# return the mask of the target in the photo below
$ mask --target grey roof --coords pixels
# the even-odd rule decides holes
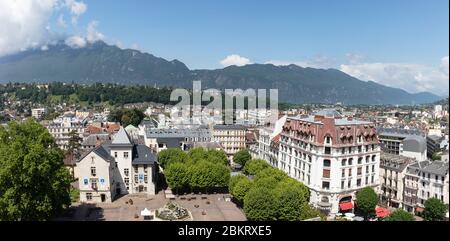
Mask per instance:
[[[436,174],[442,176],[446,176],[444,175],[448,174],[449,168],[449,162],[437,161],[431,161],[427,160],[427,161],[418,162],[410,166],[412,170],[408,170],[409,173],[413,173],[414,170],[418,170],[422,172]]]
[[[429,135],[428,137],[427,135],[427,139],[429,139],[437,143],[438,142],[440,142],[445,138],[437,135]]]
[[[377,128],[377,133],[380,135],[391,136],[402,137],[404,138],[413,135],[424,136],[424,133],[419,130],[415,129],[409,129],[391,128]]]
[[[100,156],[102,158],[106,160],[113,161],[114,159],[110,154],[110,150],[109,145],[100,145],[100,146],[94,149],[93,152]]]
[[[120,130],[114,135],[113,139],[112,144],[121,144],[130,145],[132,144],[129,137],[127,133],[123,127],[120,127]]]
[[[173,137],[169,138],[157,138],[157,143],[161,144],[162,143],[166,144],[167,148],[180,148],[180,144],[184,141],[184,138],[182,137]]]
[[[157,157],[152,152],[150,148],[144,145],[133,145],[132,150],[132,164],[134,165],[143,164],[152,165],[156,163],[157,159]],[[114,161],[115,159],[111,155],[111,147],[115,145],[113,144],[106,144],[99,146],[90,152],[86,153],[83,157],[78,160],[78,162],[82,160],[86,156],[90,153],[93,152],[95,153],[102,158],[108,161]]]
[[[211,138],[211,133],[209,129],[205,128],[198,128],[190,129],[184,128],[182,129],[147,129],[145,130],[147,139],[148,138],[196,138],[194,137],[203,138]]]
[[[411,135],[410,135],[403,140],[403,149],[404,151],[415,152],[423,152],[426,150],[427,146],[426,139],[421,136]]]
[[[219,130],[245,130],[246,128],[245,126],[241,125],[216,125],[212,128]]]
[[[155,155],[153,154],[151,149],[148,147],[144,145],[134,145],[133,150],[133,155],[132,164],[135,165],[144,164],[151,165],[155,163],[157,159]]]
[[[386,137],[395,137],[402,141],[404,151],[417,152],[423,152],[426,150],[427,146],[427,142],[425,137],[421,135],[421,132],[417,130],[408,130],[393,128],[379,128],[377,131],[380,138],[381,139],[383,139],[384,135]]]
[[[412,158],[383,152],[381,152],[380,161],[380,167],[383,168],[392,170],[401,171],[405,169],[410,163],[414,161]]]

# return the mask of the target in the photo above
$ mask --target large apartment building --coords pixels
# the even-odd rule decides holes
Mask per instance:
[[[424,209],[424,204],[428,199],[433,197],[439,199],[446,204],[449,205],[449,161],[420,161],[408,166],[405,177],[404,190],[404,210],[411,212],[420,212]]]
[[[295,117],[289,117],[286,121],[281,132],[278,159],[278,168],[284,171],[292,177],[305,184],[311,191],[310,203],[323,210],[330,213],[345,212],[354,208],[353,201],[358,190],[368,186],[377,189],[379,185],[380,148],[374,123],[343,117],[335,110],[322,110],[311,116]]]
[[[85,131],[86,121],[75,117],[67,116],[69,117],[61,117],[54,120],[46,126],[49,132],[55,139],[57,146],[65,151],[68,147],[69,141],[71,136],[69,135],[72,131],[78,134],[82,138]]]
[[[380,201],[387,206],[395,208],[403,208],[404,196],[404,184],[405,178],[407,171],[407,167],[411,164],[416,163],[415,159],[408,157],[391,154],[382,152],[380,160],[380,181],[381,185],[380,192]]]
[[[214,125],[212,133],[213,141],[220,143],[228,157],[232,160],[235,153],[246,148],[246,128],[241,125]]]

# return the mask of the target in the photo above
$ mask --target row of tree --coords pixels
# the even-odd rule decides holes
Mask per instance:
[[[227,156],[223,151],[211,150],[205,150],[202,148],[195,148],[186,153],[180,149],[167,149],[160,152],[158,156],[159,163],[164,169],[164,173],[168,186],[178,193],[183,192],[188,190],[191,191],[199,190],[207,192],[212,190],[216,190],[226,188],[228,185],[230,177],[230,170],[228,166]]]
[[[275,220],[294,221],[298,221],[316,217],[325,217],[322,213],[309,205],[309,198],[310,194],[308,188],[301,183],[291,178],[285,173],[268,165],[264,160],[250,160],[245,163],[244,170],[244,174],[251,176],[253,178],[243,175],[238,175],[231,177],[229,185],[229,191],[238,204],[242,205],[247,218],[252,221],[270,221]]]
[[[90,85],[73,84],[66,84],[58,82],[48,84],[48,89],[41,88],[36,84],[10,84],[0,87],[0,94],[9,93],[14,94],[17,99],[22,100],[27,100],[36,103],[46,104],[49,100],[51,96],[60,96],[64,100],[69,100],[72,95],[76,96],[79,101],[86,101],[91,103],[108,102],[112,105],[121,105],[130,103],[151,102],[166,104],[170,104],[170,95],[172,91],[172,88],[155,88],[148,86],[130,86],[114,84],[104,84],[98,83]]]

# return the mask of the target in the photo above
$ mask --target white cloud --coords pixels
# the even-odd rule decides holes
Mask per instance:
[[[11,54],[19,51],[23,51],[30,48],[39,48],[40,46],[47,45],[54,43],[56,39],[61,39],[62,34],[50,31],[49,22],[50,18],[54,15],[58,16],[55,23],[62,28],[66,28],[67,24],[63,12],[67,10],[72,18],[72,22],[76,23],[79,17],[87,11],[87,6],[84,2],[75,0],[0,0],[0,56]],[[105,36],[96,30],[97,23],[92,21],[88,28],[85,41],[93,42],[103,39]],[[67,40],[74,46],[83,46],[82,41],[80,36],[76,36]]]
[[[293,61],[285,60],[271,60],[264,63],[267,64],[272,64],[276,66],[282,66],[295,65],[306,68],[306,67],[315,68],[326,69],[335,67],[335,60],[330,58],[318,55],[312,58],[309,58],[305,60],[297,60]]]
[[[105,37],[104,35],[97,30],[98,24],[98,22],[97,21],[93,21],[89,23],[87,29],[87,36],[86,38],[89,43],[93,43],[104,39]]]
[[[47,51],[49,49],[47,45],[43,45],[42,47],[41,45],[41,50],[43,51]]]
[[[85,38],[80,36],[74,35],[76,36],[72,36],[66,39],[65,42],[67,45],[73,48],[84,48],[86,46],[87,42]]]
[[[447,79],[448,78],[449,72],[449,56],[446,56],[442,58],[441,61],[440,69],[443,73],[447,75]]]
[[[346,55],[347,61],[351,64],[358,64],[362,62],[365,58],[366,57],[362,55],[357,53],[347,53]]]
[[[402,63],[365,63],[357,64],[341,65],[340,70],[357,78],[363,80],[370,80],[388,86],[400,88],[412,93],[427,91],[443,96],[448,95],[449,81],[448,63],[449,57],[447,56],[442,58],[439,66],[434,66],[418,64]]]
[[[52,36],[47,27],[49,18],[52,14],[57,3],[57,0],[23,0],[19,1],[15,0],[1,0],[0,3],[0,56],[6,55],[38,45],[46,43]]]
[[[120,41],[116,41],[115,45],[119,48],[122,49],[124,49],[124,44]]]
[[[226,58],[221,61],[219,63],[225,67],[232,66],[230,65],[242,66],[247,65],[252,63],[248,58],[242,57],[236,54],[233,54],[226,57]]]
[[[57,20],[58,27],[59,26],[63,28],[66,28],[67,26],[67,24],[64,18],[64,14],[60,14]]]
[[[141,51],[141,48],[139,44],[135,43],[133,43],[130,47],[131,49]]]
[[[84,2],[80,1],[72,0],[65,0],[65,5],[70,11],[72,15],[72,24],[77,24],[78,18],[87,11],[87,6]]]

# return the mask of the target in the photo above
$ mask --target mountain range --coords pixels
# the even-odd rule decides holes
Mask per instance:
[[[31,49],[0,58],[0,82],[50,82],[57,81],[61,82],[90,83],[100,82],[104,83],[137,84],[192,88],[192,80],[202,80],[202,88],[233,89],[241,88],[268,89],[279,89],[279,101],[293,103],[333,103],[340,102],[344,104],[417,104],[434,102],[443,98],[428,92],[416,93],[409,93],[401,89],[389,87],[370,81],[362,81],[336,69],[324,69],[304,68],[296,65],[280,66],[269,64],[252,64],[239,67],[234,66],[213,70],[191,70],[183,63],[177,60],[168,61],[150,54],[130,49],[122,49],[99,41],[82,48],[73,48],[61,42],[46,49]]]

